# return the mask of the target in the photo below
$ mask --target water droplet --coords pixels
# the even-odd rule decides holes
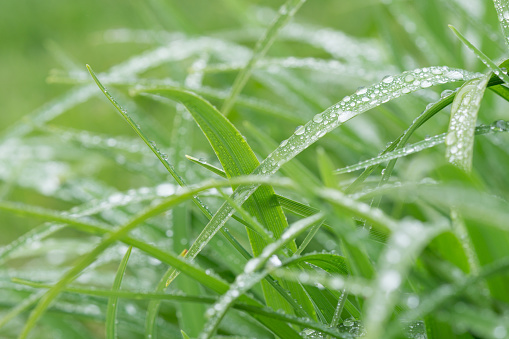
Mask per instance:
[[[503,120],[497,120],[491,125],[494,127],[504,131],[507,130],[507,122]]]
[[[498,326],[494,328],[493,332],[493,336],[496,338],[505,338],[507,334],[507,331],[505,327],[503,326]],[[505,13],[504,14],[505,16]]]
[[[295,134],[298,135],[302,135],[305,131],[305,127],[301,125],[302,126],[298,126],[295,131]]]
[[[455,92],[449,89],[447,89],[443,91],[440,96],[442,97],[440,98],[444,98],[448,96],[453,93]]]
[[[388,291],[392,291],[398,288],[401,283],[401,277],[399,273],[394,270],[390,270],[383,273],[380,279],[380,287],[385,290]]]
[[[366,93],[367,92],[367,88],[365,87],[359,87],[355,93],[358,95],[362,95]]]
[[[421,83],[421,88],[427,88],[432,86],[432,83],[429,81],[426,80]]]
[[[409,308],[413,309],[417,307],[420,303],[419,297],[416,295],[412,295],[410,296],[409,296],[406,303]]]
[[[449,72],[445,74],[445,76],[451,79],[456,80],[462,80],[463,78],[463,74],[458,71],[449,71]]]
[[[347,96],[343,98],[343,101],[346,102],[350,101],[351,97],[350,99],[350,96]]]
[[[452,145],[457,139],[455,134],[453,133],[449,133],[446,138],[445,141],[446,145]]]
[[[383,83],[390,84],[394,80],[393,76],[387,75],[389,76],[385,76],[382,80]]]
[[[504,11],[503,13],[503,17],[505,20],[509,20],[509,11]]]
[[[313,118],[313,120],[315,123],[319,123],[323,121],[323,115],[321,114],[316,114]]]
[[[441,70],[438,68],[433,68],[431,72],[433,73],[431,74],[438,75],[439,75],[443,73],[442,70]]]
[[[409,83],[414,81],[414,79],[415,79],[413,75],[409,74],[406,77],[405,75],[404,81]]]
[[[280,144],[280,147],[284,147],[288,142],[288,140],[287,139],[283,140]]]

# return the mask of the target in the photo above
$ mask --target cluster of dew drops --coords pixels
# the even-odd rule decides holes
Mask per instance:
[[[412,71],[408,71],[396,76],[389,75],[384,77],[381,82],[371,86],[358,88],[354,94],[344,97],[341,101],[315,116],[304,126],[298,126],[290,138],[282,141],[278,148],[268,157],[260,169],[261,174],[272,174],[288,160],[327,133],[354,116],[391,100],[420,89],[425,89],[438,84],[468,80],[478,77],[479,74],[458,69],[454,69],[444,66],[419,68]]]

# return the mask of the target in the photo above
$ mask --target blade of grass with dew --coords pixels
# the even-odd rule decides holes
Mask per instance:
[[[472,166],[475,126],[480,105],[482,99],[491,74],[487,75],[479,79],[468,81],[459,90],[452,105],[450,123],[445,141],[446,147],[446,156],[449,162],[470,173]]]
[[[210,104],[203,99],[190,92],[167,88],[167,89],[144,90],[181,101],[187,108],[209,141],[229,178],[251,173],[259,164],[254,153],[238,130],[220,113]],[[276,239],[280,236],[287,223],[281,207],[273,203],[274,190],[267,186],[261,186],[243,206],[252,215],[257,218],[266,229],[273,234]],[[286,301],[263,280],[262,285],[267,303],[277,309],[282,308],[291,313],[291,309]],[[287,286],[282,282],[283,286],[289,289],[292,294],[307,311],[312,313],[312,308],[308,298],[297,285]],[[253,252],[256,257],[267,244],[257,234],[248,229],[248,234]],[[198,244],[203,241],[204,237],[208,237],[208,230],[204,229],[200,235],[194,242]],[[194,243],[186,256],[192,259],[198,254],[194,250]],[[289,247],[293,253],[296,249],[295,244],[290,242]]]
[[[372,289],[373,293],[368,299],[364,308],[366,332],[367,339],[384,337],[385,327],[387,321],[392,312],[392,308],[396,301],[396,295],[416,257],[432,239],[446,230],[448,225],[444,223],[432,225],[425,225],[415,220],[408,220],[400,223],[398,229],[394,231],[389,240],[386,248],[383,252],[377,271],[377,277],[372,284]]]
[[[309,263],[318,267],[319,267],[325,271],[331,273],[344,274],[344,275],[348,274],[348,265],[345,257],[332,253],[308,253],[298,256],[292,257],[284,261],[284,265],[287,266],[297,265],[301,263]]]
[[[221,320],[237,298],[245,293],[253,286],[264,278],[264,276],[270,273],[270,269],[263,269],[270,259],[270,265],[277,267],[282,264],[276,253],[293,242],[297,236],[323,219],[323,215],[317,214],[301,220],[289,226],[287,230],[272,244],[265,247],[261,253],[257,257],[250,260],[246,265],[243,273],[237,276],[234,282],[226,293],[222,295],[217,303],[206,312],[209,318],[207,323],[199,336],[200,339],[207,339],[211,337],[219,325]]]
[[[460,41],[474,53],[492,72],[507,84],[509,84],[509,76],[505,73],[488,57],[484,53],[478,49],[469,41],[453,26],[449,25],[450,28]]]
[[[233,106],[237,96],[238,96],[247,82],[251,74],[253,68],[259,59],[263,58],[266,53],[276,38],[278,33],[288,22],[295,14],[305,1],[306,0],[288,0],[281,6],[277,17],[257,43],[253,51],[253,53],[248,63],[237,76],[232,86],[230,94],[223,104],[221,111],[226,117]]]
[[[106,316],[106,338],[111,339],[117,338],[117,319],[118,301],[118,297],[113,296],[109,298],[107,307]],[[127,266],[128,261],[132,250],[132,245],[127,250],[120,264],[116,274],[112,288],[113,291],[119,291]]]
[[[392,151],[364,161],[342,168],[335,170],[335,173],[340,174],[347,173],[366,168],[377,165],[384,162],[414,154],[426,149],[434,147],[445,143],[447,134],[443,133],[432,137],[428,137],[424,140],[406,146],[402,148],[398,148]],[[506,127],[503,126],[508,123],[500,119],[500,121],[495,122],[491,125],[482,125],[475,127],[475,135],[487,135],[495,133],[504,132]],[[498,128],[493,128],[497,122],[500,127]]]
[[[347,277],[343,275],[333,274],[326,274],[323,272],[318,272],[286,269],[275,269],[272,274],[277,277],[300,282],[303,284],[312,285],[319,284],[331,290],[339,290],[346,289],[349,293],[365,297],[370,297],[373,293],[369,281],[361,278],[353,277]]]
[[[197,164],[205,168],[215,174],[223,178],[227,178],[227,176],[225,172],[221,169],[215,166],[208,163],[204,160],[199,159],[189,155],[186,155],[186,158],[192,162]]]
[[[367,67],[362,69],[354,67],[349,64],[343,63],[337,60],[329,60],[309,57],[305,58],[290,57],[288,58],[266,58],[259,60],[253,69],[262,70],[267,70],[274,66],[286,69],[301,69],[316,72],[321,72],[329,75],[333,74],[337,75],[341,75],[340,83],[346,83],[350,79],[363,79],[367,81],[371,81],[378,77],[383,75],[379,69],[373,68],[367,68],[371,65],[366,65]],[[241,62],[234,62],[232,63],[215,64],[207,67],[204,71],[209,74],[238,71],[246,67],[246,64]]]
[[[509,47],[509,2],[506,0],[493,0],[493,3],[497,12],[498,17],[500,25],[504,34],[507,47]]]

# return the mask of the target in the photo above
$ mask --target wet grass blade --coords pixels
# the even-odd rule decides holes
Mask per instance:
[[[507,84],[509,84],[509,76],[500,69],[492,60],[476,47],[469,41],[453,26],[449,25],[450,28],[462,43],[470,49],[487,67],[491,69],[492,72]]]
[[[506,0],[493,0],[493,3],[497,12],[499,22],[503,32],[507,46],[509,47],[509,2]]]
[[[408,145],[390,152],[384,153],[376,157],[342,168],[335,170],[335,173],[340,174],[347,173],[377,165],[381,163],[420,152],[420,151],[440,145],[445,143],[447,134],[446,133],[426,138],[426,139],[416,143]],[[475,131],[475,135],[482,135],[502,132],[506,131],[506,126],[507,122],[501,120],[494,122],[491,126],[487,125],[476,126]]]
[[[466,82],[459,90],[452,105],[450,122],[445,142],[447,147],[446,154],[448,161],[468,172],[470,172],[472,165],[475,127],[477,119],[478,112],[490,75],[490,73],[482,78]]]
[[[247,82],[257,61],[261,59],[266,53],[276,38],[278,33],[295,14],[305,1],[306,0],[287,0],[281,7],[277,17],[257,43],[253,51],[253,53],[248,63],[237,76],[232,86],[229,97],[224,102],[221,111],[225,116],[229,113],[234,104],[237,97],[240,93]]]
[[[111,339],[117,338],[117,317],[118,301],[118,297],[113,296],[109,298],[108,303],[106,314],[106,338]],[[119,291],[127,266],[128,261],[132,250],[132,245],[127,250],[118,268],[112,288],[113,291]]]

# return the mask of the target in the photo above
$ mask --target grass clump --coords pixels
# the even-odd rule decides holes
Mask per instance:
[[[29,225],[19,232],[2,227],[6,240],[0,249],[0,336],[26,338],[356,338],[505,338],[509,336],[508,179],[505,168],[509,164],[507,62],[494,62],[487,54],[504,59],[509,3],[494,0],[494,6],[474,1],[476,9],[454,0],[431,0],[414,5],[398,1],[377,1],[372,12],[351,10],[370,23],[363,26],[352,21],[340,28],[363,27],[365,32],[349,32],[309,24],[318,13],[332,15],[334,2],[326,14],[312,2],[288,0],[276,8],[222,0],[226,15],[239,21],[224,28],[214,19],[203,20],[207,29],[189,24],[187,10],[200,17],[201,12],[190,4],[157,1],[138,6],[139,13],[148,17],[145,29],[120,28],[93,35],[104,44],[124,44],[143,51],[100,72],[81,68],[56,45],[64,69],[52,72],[47,80],[74,87],[2,132],[0,140],[1,217],[12,224]],[[78,113],[85,106],[88,127],[64,116]],[[116,110],[127,123],[122,130],[117,116],[100,117]],[[451,22],[469,33],[470,40],[450,26]]]

